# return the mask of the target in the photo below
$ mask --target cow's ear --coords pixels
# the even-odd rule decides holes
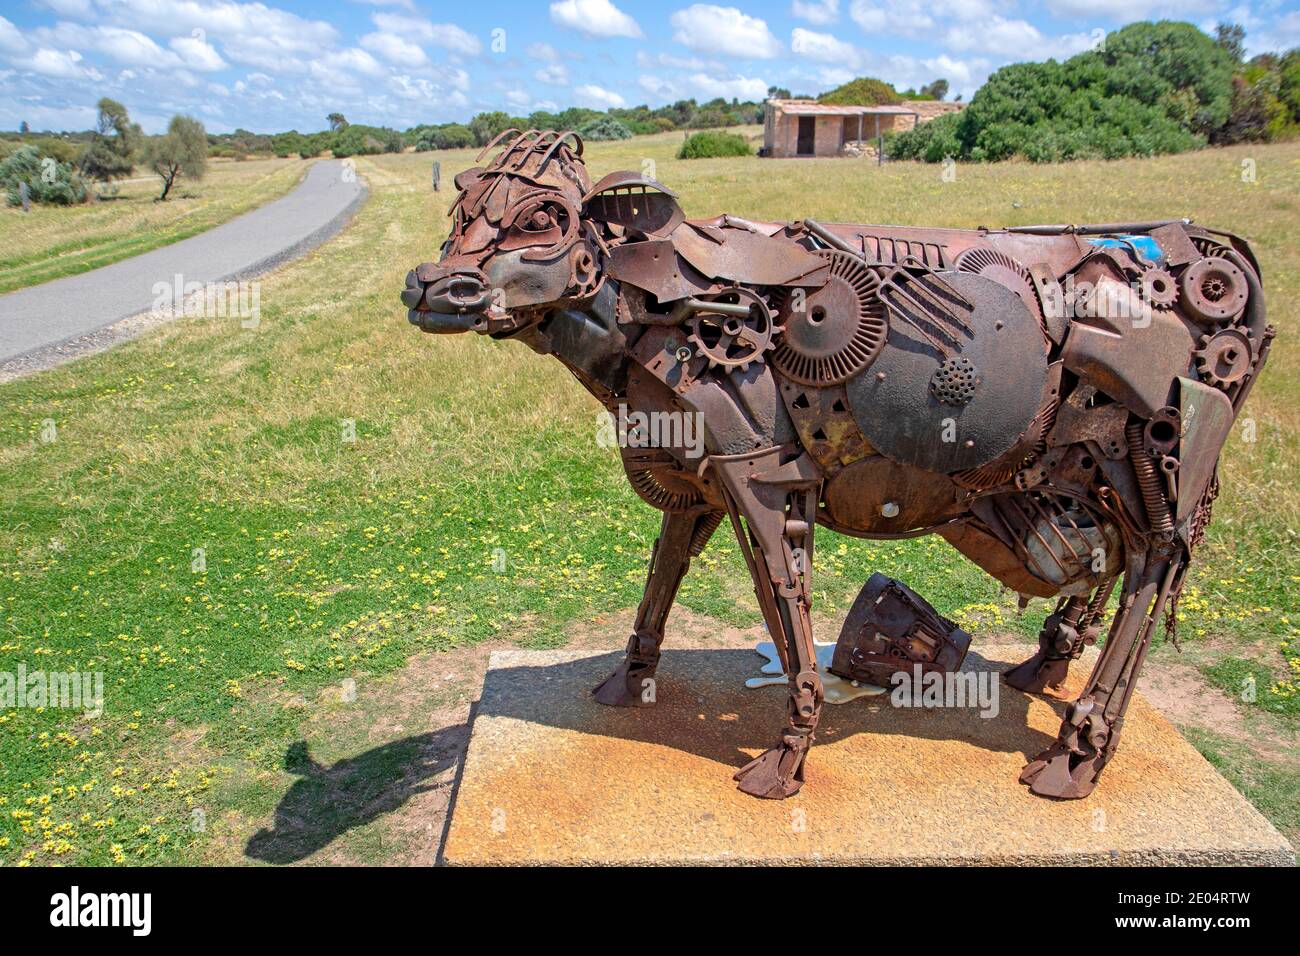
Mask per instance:
[[[659,237],[665,236],[683,221],[684,217],[673,192],[657,182],[632,171],[619,171],[605,176],[583,198],[583,217],[594,221],[620,225],[647,235]]]
[[[454,178],[454,184],[458,190],[462,192],[479,183],[484,172],[483,167],[471,167],[457,174]]]

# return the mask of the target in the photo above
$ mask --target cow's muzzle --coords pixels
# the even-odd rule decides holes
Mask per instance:
[[[456,333],[484,327],[491,300],[485,277],[476,270],[463,270],[448,271],[436,263],[425,263],[408,273],[405,288],[401,294],[402,301],[408,307],[408,320],[425,331],[435,333]]]

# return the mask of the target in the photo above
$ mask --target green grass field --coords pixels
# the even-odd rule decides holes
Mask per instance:
[[[596,406],[557,362],[475,336],[429,337],[409,326],[397,297],[407,268],[436,254],[453,194],[428,190],[430,159],[440,159],[444,184],[473,159],[469,153],[391,155],[358,161],[372,196],[338,238],[263,281],[261,326],[242,330],[238,319],[180,320],[113,350],[0,388],[0,670],[103,671],[106,712],[93,720],[71,710],[0,710],[0,860],[20,864],[239,862],[250,830],[266,824],[296,778],[284,768],[309,725],[327,736],[341,681],[394,688],[413,657],[453,660],[487,639],[554,647],[578,624],[637,603],[658,517],[629,490],[614,452],[596,447]],[[1235,705],[1266,746],[1198,734],[1195,742],[1296,841],[1297,725],[1300,648],[1296,648],[1300,447],[1297,323],[1300,292],[1300,144],[1224,149],[1139,162],[960,167],[955,182],[942,182],[939,167],[832,160],[673,160],[680,133],[589,147],[592,179],[616,168],[644,169],[680,193],[687,213],[959,226],[1149,219],[1184,215],[1246,235],[1261,258],[1277,340],[1268,369],[1246,409],[1255,431],[1229,440],[1215,523],[1182,603],[1184,660],[1237,701],[1250,678],[1257,692]],[[977,633],[1034,634],[1048,610],[1043,601],[1017,616],[1014,598],[936,538],[869,544],[822,533],[814,577],[819,621],[842,613],[872,569],[898,576]],[[733,538],[720,533],[684,585],[680,601],[696,615],[749,626],[760,619]],[[368,751],[370,778],[395,773],[409,729],[348,726],[338,757]],[[388,859],[370,829],[356,828],[355,859]],[[1244,159],[1254,161],[1258,181],[1242,181]]]
[[[118,184],[117,198],[70,207],[33,205],[29,213],[0,203],[0,293],[91,270],[198,234],[280,196],[297,184],[308,164],[298,159],[268,159],[239,162],[223,160],[210,161],[206,178],[195,183],[181,179],[166,202],[155,202],[161,190],[159,178],[138,167],[131,178]]]

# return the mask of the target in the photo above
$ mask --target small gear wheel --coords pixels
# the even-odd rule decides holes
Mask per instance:
[[[687,320],[688,338],[697,352],[708,360],[710,368],[747,370],[752,363],[764,361],[765,352],[771,348],[776,330],[771,311],[764,300],[752,290],[742,287],[733,287],[708,296],[701,296],[708,304],[722,307],[715,311],[707,308],[697,312]]]
[[[956,356],[944,360],[935,371],[930,382],[930,390],[937,400],[945,404],[958,407],[968,404],[974,396],[979,379],[976,367],[968,358]]]
[[[1243,333],[1235,329],[1225,329],[1214,334],[1202,336],[1199,349],[1195,352],[1196,366],[1203,380],[1212,385],[1224,387],[1237,381],[1249,371],[1252,363],[1252,353],[1249,338]]]
[[[1141,281],[1142,294],[1145,301],[1154,308],[1165,310],[1170,308],[1177,302],[1179,294],[1177,283],[1174,278],[1167,270],[1157,268],[1148,270],[1143,275]]]

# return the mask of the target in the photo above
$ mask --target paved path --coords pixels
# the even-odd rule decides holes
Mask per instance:
[[[340,230],[365,198],[366,189],[341,161],[319,161],[310,167],[302,183],[287,195],[199,235],[108,266],[0,296],[0,364],[88,336],[123,319],[150,310],[158,296],[157,284],[173,285],[178,274],[185,283],[203,283],[246,277],[265,271],[310,250]]]

